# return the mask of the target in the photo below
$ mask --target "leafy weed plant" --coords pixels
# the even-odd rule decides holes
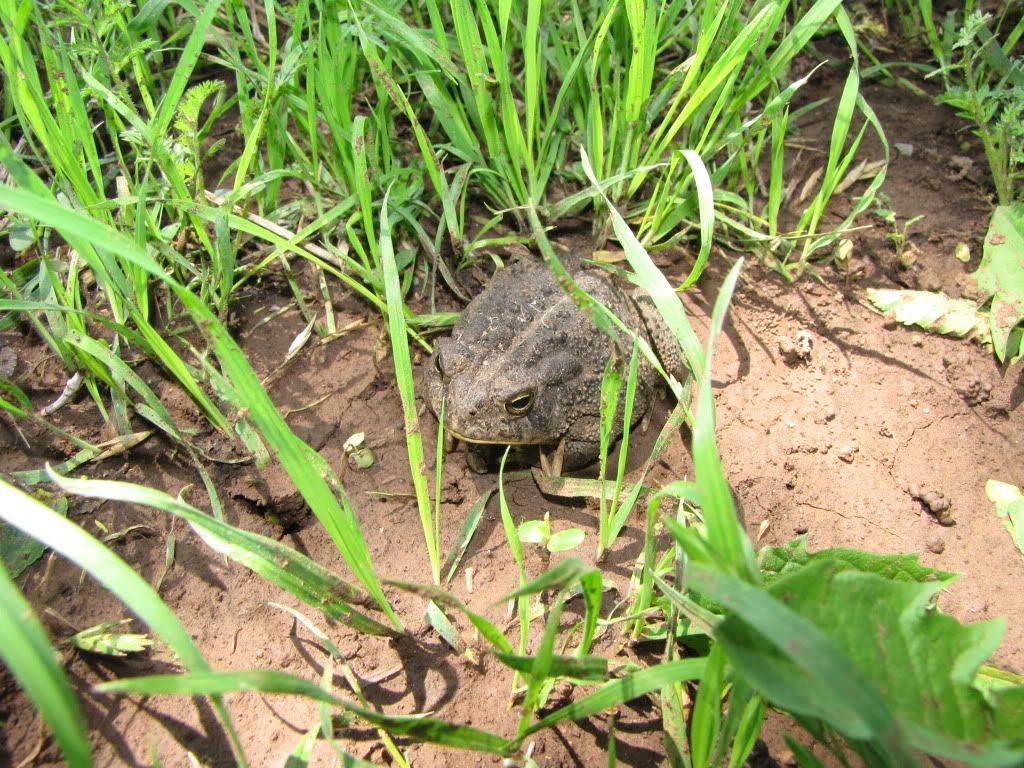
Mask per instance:
[[[1002,206],[1024,199],[1024,120],[1024,60],[1012,54],[1024,32],[1024,20],[1007,31],[1002,42],[997,38],[998,29],[1006,20],[1004,16],[998,20],[996,33],[989,29],[992,15],[974,11],[967,15],[959,29],[955,28],[952,15],[947,20],[940,50],[941,66],[932,73],[943,77],[944,91],[938,98],[939,102],[953,107],[958,115],[971,123],[975,134],[981,141],[995,186],[997,202]]]

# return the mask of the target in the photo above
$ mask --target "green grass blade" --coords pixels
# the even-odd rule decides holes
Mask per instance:
[[[604,682],[607,676],[608,660],[602,657],[592,656],[566,656],[552,655],[547,666],[547,674],[552,677],[570,677],[576,679],[588,681],[599,680]],[[500,652],[494,652],[494,656],[507,666],[527,676],[536,675],[537,658],[504,653]]]
[[[712,766],[711,756],[720,733],[722,700],[726,689],[725,671],[727,662],[725,653],[720,644],[715,644],[706,658],[706,664],[693,706],[689,732],[690,751],[694,766]]]
[[[183,95],[191,79],[206,40],[209,28],[221,4],[221,0],[213,0],[204,5],[202,13],[196,20],[189,38],[180,54],[171,79],[149,131],[149,139],[152,146],[164,140],[170,125],[181,103]]]
[[[57,661],[57,653],[48,640],[46,633],[27,600],[21,595],[6,569],[0,565],[0,657],[33,702],[52,732],[64,758],[72,768],[86,768],[93,765],[91,750],[87,735],[87,727],[78,702],[63,671]],[[39,503],[27,497],[20,499],[6,499],[5,503],[12,502],[28,507]],[[6,492],[4,488],[0,488],[0,495]],[[28,514],[35,514],[30,508]]]
[[[689,165],[696,185],[699,215],[700,231],[700,245],[697,259],[689,274],[678,290],[683,290],[693,285],[702,273],[708,259],[713,238],[714,222],[714,200],[712,182],[707,169],[698,153],[692,150],[684,149],[682,155]]]
[[[155,508],[184,519],[212,549],[236,561],[334,619],[339,620],[362,632],[379,635],[393,635],[394,631],[352,608],[348,603],[364,601],[359,591],[305,555],[275,540],[227,524],[174,497],[160,491],[130,483],[95,480],[79,480],[61,476],[51,470],[51,479],[68,492],[91,498],[113,500]]]
[[[516,653],[511,644],[500,629],[485,617],[472,611],[458,598],[441,588],[436,586],[391,580],[390,584],[423,597],[441,606],[445,606],[457,610],[465,615],[481,635],[500,652],[508,654]]]
[[[83,569],[115,595],[168,645],[190,670],[207,671],[209,666],[184,626],[148,583],[120,558],[75,524],[4,482],[0,480],[0,518],[46,545]],[[242,765],[246,762],[229,716],[219,701],[214,703],[234,748],[236,757]]]
[[[386,715],[350,702],[325,691],[315,683],[287,673],[267,670],[209,672],[178,675],[157,675],[118,680],[98,685],[97,689],[106,693],[153,695],[223,695],[231,693],[248,692],[297,695],[316,701],[339,707],[376,726],[383,728],[393,735],[403,736],[447,746],[503,755],[509,752],[510,743],[500,736],[468,726],[461,726],[419,715]]]
[[[415,389],[405,316],[405,305],[402,295],[398,270],[395,260],[388,214],[388,195],[386,192],[382,206],[380,217],[380,253],[388,311],[388,329],[397,383],[402,403],[408,460],[433,578],[436,585],[441,582],[439,528],[435,523],[429,495],[427,473],[424,460],[422,435],[416,410]]]
[[[707,368],[703,377],[698,377],[699,390],[696,416],[693,428],[693,454],[696,478],[701,490],[708,542],[718,555],[721,566],[756,583],[759,577],[752,546],[737,518],[731,491],[723,471],[715,439],[714,402],[711,389],[711,370],[715,343],[721,332],[728,306],[743,264],[741,259],[732,268],[724,280],[713,309],[706,356]]]
[[[632,673],[620,679],[608,683],[596,691],[577,701],[556,710],[530,726],[519,738],[520,742],[533,733],[566,720],[577,720],[589,717],[662,688],[675,682],[700,679],[704,671],[705,659],[697,658],[667,662]]]
[[[470,544],[489,501],[497,489],[493,487],[483,493],[472,506],[454,543],[451,550],[442,567],[445,582],[449,584]]]
[[[694,377],[700,380],[705,370],[704,354],[698,339],[675,292],[661,272],[653,262],[624,219],[602,190],[585,150],[581,148],[583,168],[589,180],[607,207],[616,236],[622,245],[628,260],[640,283],[650,295],[653,302],[679,341]]]
[[[495,600],[493,604],[498,604],[512,600],[525,595],[537,594],[549,590],[561,591],[567,589],[578,580],[591,573],[596,572],[595,568],[579,558],[568,558],[534,580],[524,584],[518,589]]]

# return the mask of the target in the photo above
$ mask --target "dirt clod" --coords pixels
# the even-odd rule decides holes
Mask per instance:
[[[843,445],[837,452],[837,457],[842,461],[849,464],[854,461],[855,454],[859,451],[859,447],[856,445]]]
[[[962,155],[952,155],[948,161],[948,165],[951,171],[947,178],[951,181],[959,181],[967,177],[974,165],[973,159]]]
[[[796,333],[795,338],[784,337],[779,339],[778,346],[779,353],[786,365],[791,367],[810,361],[813,342],[813,336],[806,330],[801,330]]]
[[[942,554],[945,549],[945,543],[943,538],[938,535],[931,535],[926,542],[926,549],[933,554]]]
[[[991,399],[993,386],[991,380],[987,377],[975,370],[970,361],[961,357],[949,355],[942,359],[946,379],[968,406],[975,407]]]
[[[924,488],[915,483],[908,488],[909,495],[922,504],[929,513],[933,515],[939,524],[945,526],[955,525],[955,521],[950,512],[950,502],[946,496],[940,492]]]

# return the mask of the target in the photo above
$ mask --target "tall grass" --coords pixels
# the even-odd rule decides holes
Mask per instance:
[[[737,209],[723,221],[739,238],[768,246],[782,234],[790,245],[777,254],[786,259],[794,241],[805,241],[799,272],[810,255],[828,245],[817,230],[821,215],[803,221],[790,233],[773,232],[782,186],[776,186],[772,216],[765,217],[760,187],[749,182],[765,163],[776,182],[785,175],[786,106],[805,80],[788,82],[789,65],[814,35],[827,26],[848,23],[839,0],[818,0],[802,11],[785,2],[665,3],[476,3],[415,3],[411,20],[402,19],[386,4],[366,2],[352,8],[373,18],[394,51],[392,70],[373,74],[403,111],[413,97],[423,99],[413,126],[418,136],[424,115],[434,115],[430,129],[439,134],[453,161],[479,169],[470,181],[496,208],[508,210],[521,229],[531,229],[522,207],[539,206],[550,212],[560,211],[560,193],[585,181],[566,150],[583,142],[599,176],[610,180],[609,196],[641,217],[641,237],[648,246],[664,246],[693,235],[687,224],[695,220],[700,178],[689,175],[678,148],[690,149],[706,160],[715,184],[724,189],[746,188],[747,195],[730,198]],[[814,201],[821,208],[833,197],[839,179],[830,167]],[[830,152],[843,152],[851,115],[839,115]],[[408,92],[396,90],[402,78],[416,84]],[[428,170],[434,161],[433,150],[422,154]],[[859,142],[855,140],[845,152],[856,155]],[[862,196],[869,203],[877,184]],[[856,57],[856,42],[851,40],[851,56]]]

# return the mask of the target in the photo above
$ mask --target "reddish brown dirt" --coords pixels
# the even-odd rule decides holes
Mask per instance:
[[[745,512],[747,529],[760,545],[780,544],[806,532],[811,549],[846,546],[884,552],[920,552],[925,563],[965,574],[942,597],[942,606],[965,623],[1005,615],[1009,626],[995,662],[1024,673],[1024,613],[1020,595],[1024,564],[983,493],[989,477],[1021,485],[1024,367],[1001,370],[987,349],[891,325],[868,307],[865,287],[909,283],[960,295],[966,273],[976,267],[990,206],[982,196],[985,174],[976,154],[961,149],[951,114],[903,91],[872,85],[865,91],[893,142],[914,145],[912,156],[895,152],[884,190],[901,219],[925,215],[911,231],[918,261],[908,270],[899,269],[882,225],[854,233],[855,248],[849,271],[820,266],[821,281],[808,277],[793,286],[751,261],[743,275],[714,367],[721,455]],[[268,390],[294,429],[340,471],[381,575],[392,579],[430,581],[429,567],[408,473],[400,406],[388,360],[375,364],[381,333],[380,319],[338,292],[339,324],[368,319],[343,339],[305,351]],[[326,653],[311,635],[271,601],[302,608],[295,600],[238,565],[224,562],[182,526],[155,512],[108,503],[72,501],[72,518],[95,533],[97,520],[113,532],[141,522],[151,527],[111,546],[153,584],[162,572],[167,538],[173,527],[178,551],[160,591],[215,669],[272,668],[319,680]],[[365,637],[305,610],[342,648],[371,701],[391,713],[426,712],[504,734],[513,733],[517,712],[509,709],[511,674],[487,656],[475,663],[453,652],[423,625],[421,599],[389,591],[411,634],[395,642]],[[163,697],[144,700],[95,694],[89,686],[116,677],[179,669],[168,651],[113,661],[66,652],[63,662],[84,703],[98,764],[187,766],[189,752],[212,767],[230,764],[230,751],[209,707],[204,701]],[[229,522],[281,539],[342,573],[345,567],[329,539],[292,492],[284,474],[273,466],[261,479],[251,467],[213,464]],[[43,615],[53,637],[126,615],[121,606],[74,567],[44,559],[18,581],[39,610],[49,606],[64,619]],[[302,700],[249,694],[228,697],[231,711],[254,766],[281,766],[303,732],[318,722],[315,708]],[[517,585],[494,500],[451,588],[473,608],[504,625],[509,615],[492,601]],[[153,439],[126,456],[89,468],[90,475],[142,482],[204,502],[198,476],[183,457]],[[275,370],[304,321],[294,309],[261,326],[259,320],[285,301],[266,290],[236,307],[240,340],[261,376]],[[24,695],[4,672],[0,677],[0,765],[17,765],[42,747],[33,765],[55,765],[60,759]],[[598,717],[537,735],[534,756],[541,765],[603,765],[609,720]],[[617,721],[618,757],[623,765],[644,766],[664,763],[657,710],[642,701],[620,708]],[[596,523],[594,507],[543,497],[529,480],[510,484],[507,495],[517,521],[551,514],[555,528],[579,526],[588,531],[582,554],[594,551]],[[443,538],[447,549],[473,502],[496,478],[470,474],[459,454],[446,463]],[[53,399],[64,384],[57,365],[25,336],[4,338],[20,354],[15,379],[39,405]],[[7,420],[0,420],[0,469],[20,469],[68,455],[68,447],[21,424],[29,450]],[[607,596],[607,608],[625,591],[642,535],[633,520],[604,566],[621,593]],[[702,330],[726,265],[721,256],[684,302]],[[497,764],[496,759],[405,744],[405,755],[418,766]],[[346,470],[341,443],[356,431],[365,431],[379,462],[364,472]],[[84,399],[59,413],[59,424],[91,440],[101,437],[92,403]],[[345,731],[342,747],[377,763],[389,760],[372,730]],[[955,525],[940,527],[909,491],[912,486],[946,496]],[[654,477],[661,482],[691,473],[688,456],[678,440]],[[185,426],[202,424],[188,403],[169,388],[161,394]],[[773,754],[784,759],[781,733],[792,727],[776,716],[764,733]],[[811,343],[808,357],[788,360],[786,350],[802,333]],[[233,449],[206,434],[200,438],[208,453],[228,457]],[[620,649],[615,631],[600,637],[598,650],[611,655]],[[976,159],[966,176],[946,161],[961,153]],[[971,246],[972,262],[964,266],[952,256],[959,240]],[[808,142],[830,129],[825,122],[806,127]],[[535,550],[526,563],[532,575],[545,567]],[[819,87],[835,94],[837,77],[824,74]],[[672,279],[685,274],[686,262],[665,266]],[[805,173],[814,171],[821,155],[808,154]],[[331,758],[322,743],[316,753],[322,765]],[[425,415],[428,447],[435,427]]]

